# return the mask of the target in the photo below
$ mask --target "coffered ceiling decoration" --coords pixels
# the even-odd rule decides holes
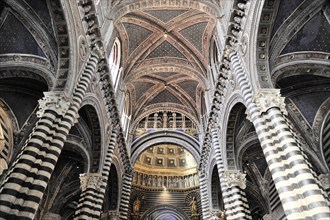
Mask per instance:
[[[133,113],[133,119],[147,109],[161,107],[165,107],[181,109],[189,109],[188,112],[198,119],[200,114],[200,100],[202,91],[206,89],[205,85],[209,60],[209,49],[215,23],[214,19],[210,15],[195,9],[179,8],[175,9],[171,8],[163,8],[149,9],[142,10],[136,10],[121,17],[116,21],[116,26],[119,32],[123,47],[123,59],[125,63],[123,67],[124,85],[124,89],[130,91]]]
[[[187,151],[181,147],[176,145],[170,144],[160,144],[162,145],[157,145],[149,148],[142,152],[134,166],[138,170],[142,172],[156,172],[159,174],[175,174],[184,175],[194,173],[196,172],[197,163],[191,154]]]

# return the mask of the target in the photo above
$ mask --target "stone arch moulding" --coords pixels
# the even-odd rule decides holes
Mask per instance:
[[[106,133],[105,130],[106,126],[105,122],[108,120],[102,116],[106,115],[102,110],[101,105],[99,99],[92,94],[86,94],[79,110],[83,109],[85,107],[90,107],[94,109],[97,115],[100,132],[101,140],[100,142],[101,146],[99,158],[100,161],[104,161],[107,147],[103,147],[106,146],[108,144],[106,140],[107,140],[106,135],[105,137]],[[102,163],[99,163],[99,165],[98,170],[102,169]]]
[[[132,164],[134,164],[141,153],[148,148],[153,146],[159,144],[169,143],[178,145],[182,147],[190,153],[191,153],[197,163],[198,162],[200,157],[199,152],[199,144],[197,140],[186,134],[173,131],[158,131],[147,135],[142,136],[142,137],[137,139],[136,141],[132,143],[131,152],[131,158]]]
[[[324,115],[324,116],[320,130],[320,153],[322,156],[321,160],[322,160],[325,165],[326,168],[329,173],[330,167],[328,164],[329,158],[328,159],[326,154],[325,156],[326,149],[330,147],[327,147],[327,143],[325,139],[324,137],[328,134],[329,130],[328,122],[330,121],[330,112]],[[328,103],[329,103],[329,98],[328,101],[327,99]]]
[[[271,72],[271,80],[273,84],[284,78],[289,76],[302,75],[302,74],[307,75],[312,75],[319,76],[330,77],[330,70],[329,57],[330,57],[328,53],[320,52],[295,52],[283,55],[282,55],[276,59],[276,63],[273,64]],[[305,72],[300,71],[305,68]]]
[[[224,104],[225,108],[223,109],[224,115],[223,113],[223,118],[220,119],[220,123],[223,124],[228,124],[229,118],[230,115],[234,106],[239,105],[246,107],[244,103],[244,100],[240,92],[238,91],[234,91],[233,93],[227,100]],[[227,169],[228,167],[228,161],[227,154],[224,152],[227,152],[227,129],[221,129],[220,132],[221,133],[220,136],[223,137],[220,141],[221,146],[221,151],[223,154],[222,156],[223,158],[224,165]],[[232,150],[235,152],[235,149]],[[236,162],[235,166],[237,164]]]
[[[55,82],[54,70],[49,63],[47,59],[37,56],[33,55],[21,54],[2,54],[0,57],[0,70],[6,70],[6,75],[0,75],[1,78],[6,77],[17,77],[19,72],[16,70],[24,70],[26,73],[27,71],[31,74],[26,74],[22,77],[34,78],[40,81],[44,80],[49,88],[52,88]]]
[[[141,219],[150,220],[161,220],[165,215],[169,215],[175,217],[175,220],[188,220],[190,219],[184,211],[177,207],[170,205],[160,205],[151,208],[145,212],[141,218]]]
[[[77,41],[79,37],[79,33],[83,30],[83,26],[82,22],[78,22],[74,17],[74,12],[79,12],[78,4],[70,4],[70,1],[57,1],[60,3],[56,5],[56,9],[63,13],[63,17],[58,20],[54,19],[58,28],[62,27],[62,28],[66,30],[66,37],[68,41],[68,45],[59,45],[60,49],[68,48],[68,55],[69,64],[67,70],[68,72],[67,77],[61,80],[57,80],[55,87],[65,90],[68,94],[72,93],[75,87],[76,83],[75,83],[80,74],[82,74],[84,65],[79,68],[77,64],[80,60],[79,50],[83,49],[84,51],[86,48],[86,44],[84,44],[84,41],[80,41],[78,46]],[[59,58],[59,63],[67,58],[61,55]],[[56,11],[53,12],[56,13]]]

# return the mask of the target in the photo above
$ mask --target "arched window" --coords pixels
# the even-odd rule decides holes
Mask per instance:
[[[109,58],[109,68],[111,73],[111,77],[114,89],[115,89],[116,92],[118,86],[122,68],[120,68],[121,56],[121,44],[118,38],[116,38],[112,47],[112,49]]]
[[[128,93],[125,94],[124,107],[121,121],[123,130],[126,135],[125,136],[127,140],[128,131],[131,118],[130,103],[130,94]]]

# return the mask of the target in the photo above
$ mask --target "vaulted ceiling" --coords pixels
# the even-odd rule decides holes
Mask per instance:
[[[124,84],[130,93],[131,101],[133,108],[132,114],[134,118],[144,111],[161,107],[185,110],[196,117],[198,120],[200,114],[201,94],[205,87],[207,67],[208,67],[210,43],[215,23],[211,16],[203,12],[192,9],[158,9],[139,10],[129,13],[117,20],[116,25],[122,41],[123,53],[123,64]]]

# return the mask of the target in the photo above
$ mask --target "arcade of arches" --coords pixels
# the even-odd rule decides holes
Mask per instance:
[[[330,218],[330,3],[326,0],[77,0],[2,0],[0,4],[0,219],[74,220],[83,219],[175,220],[245,219],[260,220],[324,220]]]

